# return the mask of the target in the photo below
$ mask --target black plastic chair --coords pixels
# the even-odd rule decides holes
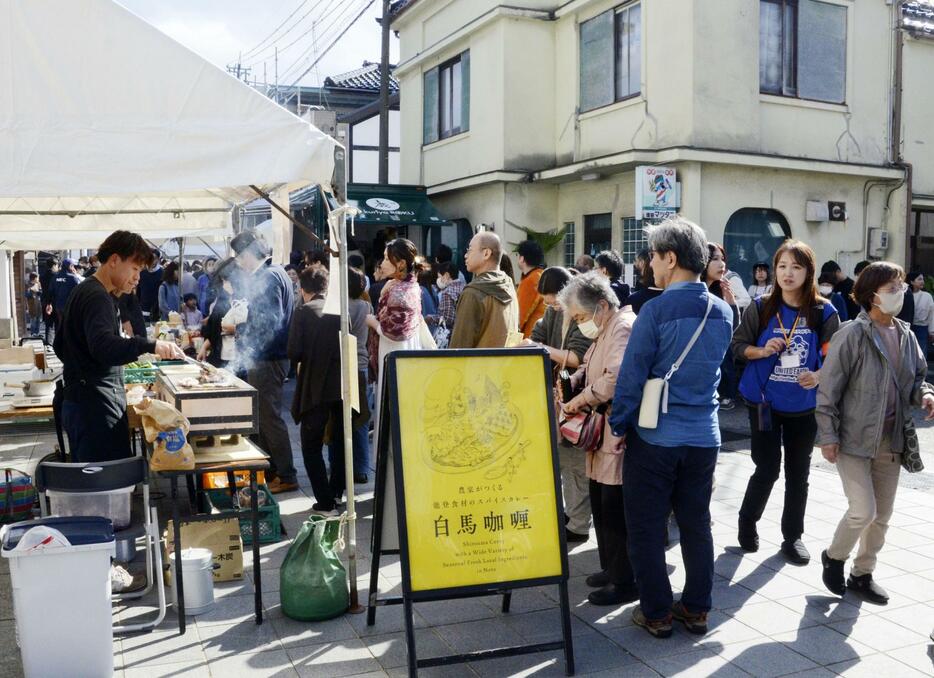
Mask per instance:
[[[146,541],[146,569],[147,585],[143,590],[118,596],[120,600],[139,598],[145,595],[155,586],[158,592],[159,608],[157,616],[154,620],[145,623],[114,626],[114,632],[121,633],[152,629],[159,625],[164,618],[166,611],[164,580],[162,574],[162,556],[156,508],[151,505],[150,498],[148,465],[144,457],[131,457],[113,461],[82,463],[69,463],[42,461],[36,468],[34,479],[37,491],[41,493],[40,508],[42,516],[49,516],[46,492],[81,493],[110,491],[137,485],[142,485],[142,520],[131,511],[131,523],[125,529],[115,530],[115,541],[134,540],[144,536]]]

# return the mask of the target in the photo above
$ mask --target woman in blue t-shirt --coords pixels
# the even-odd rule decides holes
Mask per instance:
[[[784,443],[785,499],[781,525],[783,537],[781,551],[790,562],[801,565],[808,563],[810,556],[801,539],[807,499],[810,459],[817,431],[815,413],[819,371],[831,337],[840,325],[834,305],[819,295],[815,282],[815,258],[813,250],[802,242],[787,239],[774,255],[775,285],[771,294],[758,299],[748,307],[733,337],[732,350],[735,357],[748,363],[738,389],[748,407],[752,434],[751,455],[756,468],[749,482],[739,514],[739,542],[744,551],[758,551],[759,541],[756,524],[761,517],[774,484],[779,475]]]

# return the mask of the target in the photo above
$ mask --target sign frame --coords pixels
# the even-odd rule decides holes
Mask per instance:
[[[574,664],[568,593],[569,572],[566,540],[562,514],[563,506],[557,444],[557,429],[549,386],[542,391],[543,405],[548,416],[555,503],[554,527],[557,531],[560,566],[560,573],[552,576],[414,591],[412,585],[405,497],[404,466],[401,444],[401,432],[398,402],[398,362],[411,359],[430,360],[471,357],[510,357],[531,356],[541,358],[545,385],[550,386],[552,375],[548,354],[539,348],[519,348],[515,349],[471,349],[452,351],[398,351],[387,355],[383,366],[384,376],[380,411],[390,414],[381,418],[374,504],[374,522],[372,536],[372,563],[367,618],[367,626],[375,625],[376,607],[384,605],[403,604],[409,675],[414,677],[420,668],[561,649],[564,653],[566,675],[574,675]],[[417,659],[412,603],[503,594],[502,613],[508,613],[513,589],[536,587],[556,584],[559,589],[559,607],[563,638],[554,641],[518,646],[505,647],[426,659]],[[402,597],[379,599],[377,590],[380,555],[399,554],[402,574]],[[386,483],[394,483],[398,529],[398,549],[383,549]],[[393,478],[388,478],[390,462]]]

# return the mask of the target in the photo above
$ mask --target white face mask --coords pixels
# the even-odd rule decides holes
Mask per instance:
[[[600,328],[594,321],[596,309],[591,319],[578,325],[579,329],[584,336],[589,339],[596,339],[600,333]]]
[[[441,290],[445,289],[450,283],[451,282],[439,277],[437,280],[437,287]]]
[[[831,285],[825,284],[821,284],[818,289],[821,296],[828,297],[832,294],[833,288]]]
[[[898,292],[894,293],[890,292],[876,292],[881,302],[875,305],[885,314],[895,316],[899,314],[902,309],[904,301],[904,292]]]

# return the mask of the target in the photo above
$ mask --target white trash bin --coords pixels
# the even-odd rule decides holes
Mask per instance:
[[[18,644],[26,677],[66,676],[78,678],[112,676],[114,672],[110,566],[115,553],[113,528],[110,519],[95,517],[54,517],[8,525],[0,533],[0,553],[9,561]],[[53,528],[66,538],[70,545],[57,545],[54,539],[49,540],[50,545],[25,548],[33,540],[25,535],[38,526]]]

